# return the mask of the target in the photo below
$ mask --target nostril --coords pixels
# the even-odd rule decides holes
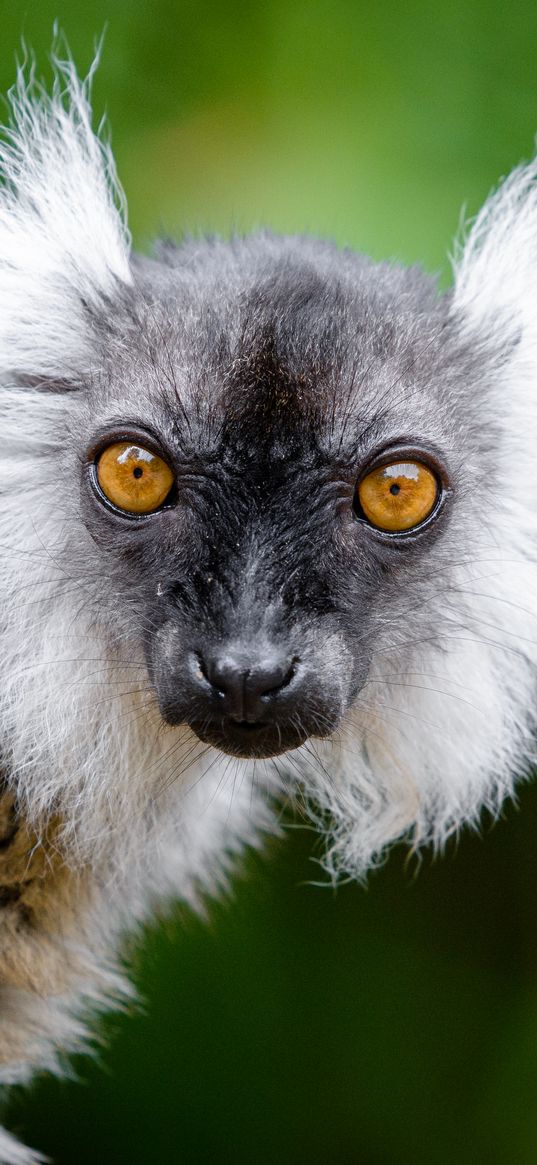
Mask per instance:
[[[204,684],[208,684],[213,686],[204,659],[198,654],[194,654],[191,659],[191,668],[196,680]]]
[[[226,689],[223,684],[219,682],[212,669],[199,654],[194,654],[191,658],[191,673],[200,687],[205,690],[210,689],[221,697],[226,696]]]
[[[200,670],[204,678],[221,697],[229,695],[244,687],[245,673],[233,660],[226,656],[222,658],[209,659],[207,663],[200,657]]]
[[[298,657],[293,660],[286,673],[280,678],[281,673],[278,673],[278,677],[276,681],[272,686],[264,688],[261,692],[261,695],[270,696],[270,695],[280,691],[290,684],[296,673],[296,664],[299,662]]]

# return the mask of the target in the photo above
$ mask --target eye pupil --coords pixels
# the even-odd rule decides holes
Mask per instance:
[[[390,493],[395,496],[400,492],[400,486],[395,483],[390,486]]]
[[[142,477],[143,473],[143,469],[139,466],[134,468],[133,472],[133,476],[138,479]],[[393,486],[392,488],[392,493],[393,491]]]

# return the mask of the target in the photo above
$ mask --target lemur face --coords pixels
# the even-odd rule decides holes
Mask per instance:
[[[118,314],[120,337],[104,327],[107,367],[89,388],[89,408],[80,445],[83,519],[105,559],[102,577],[121,587],[116,621],[121,625],[125,607],[143,645],[148,672],[165,722],[189,725],[201,740],[237,757],[270,757],[332,733],[370,680],[371,662],[394,642],[441,635],[442,564],[472,507],[473,478],[482,475],[491,486],[494,470],[471,415],[479,410],[481,372],[446,324],[446,308],[425,276],[371,264],[321,244],[262,237],[217,248],[208,243],[165,252],[160,263],[140,264],[135,289]],[[472,401],[459,399],[461,374],[473,378]]]

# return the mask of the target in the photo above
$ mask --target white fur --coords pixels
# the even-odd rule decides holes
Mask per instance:
[[[57,1047],[80,1048],[86,1038],[80,1009],[103,1007],[125,988],[114,969],[114,951],[122,932],[141,923],[164,901],[179,894],[199,905],[200,889],[220,889],[233,855],[274,823],[268,794],[278,791],[281,765],[235,762],[203,748],[186,729],[163,728],[148,685],[144,667],[122,643],[112,649],[91,608],[92,590],[83,576],[65,577],[56,555],[66,535],[58,519],[61,485],[42,452],[50,444],[65,410],[78,408],[77,400],[13,386],[12,370],[52,379],[91,359],[90,325],[80,299],[90,306],[130,279],[129,242],[110,150],[92,134],[86,90],[67,64],[50,98],[20,77],[12,99],[14,124],[0,152],[4,187],[0,194],[0,411],[0,596],[5,615],[0,627],[0,739],[22,810],[38,830],[54,806],[65,820],[63,843],[74,869],[94,864],[100,887],[81,920],[76,952],[81,968],[71,993],[29,1015],[15,999],[12,1009],[36,1034],[31,1064],[58,1069]],[[439,844],[465,822],[476,822],[483,804],[495,810],[521,768],[531,760],[537,603],[535,560],[537,508],[531,505],[537,416],[537,201],[534,166],[517,171],[487,206],[472,228],[458,264],[452,310],[472,336],[494,328],[507,353],[518,329],[523,341],[506,359],[495,387],[498,416],[503,417],[502,482],[482,529],[474,536],[472,558],[449,570],[442,600],[449,622],[440,642],[411,645],[401,627],[394,627],[389,649],[377,658],[369,682],[339,734],[317,747],[322,766],[305,747],[296,753],[312,812],[329,836],[327,870],[361,876],[395,838]],[[0,1162],[28,1165],[37,1159],[0,1133]],[[28,1077],[28,1063],[4,1072],[4,1082]]]
[[[113,291],[115,280],[130,282],[128,233],[117,207],[123,206],[110,148],[93,134],[86,85],[79,82],[69,61],[59,69],[51,98],[31,79],[29,86],[21,69],[11,99],[13,121],[0,148],[0,168],[5,184],[0,197],[0,357],[2,370],[24,366],[25,359],[35,374],[46,376],[65,375],[72,359],[78,361],[88,338],[87,325],[79,309],[81,295],[91,306],[102,292]]]
[[[5,1165],[37,1165],[48,1160],[44,1156],[29,1149],[24,1146],[8,1133],[4,1130],[0,1129],[0,1161]]]

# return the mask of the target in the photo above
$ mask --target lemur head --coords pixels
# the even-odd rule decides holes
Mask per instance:
[[[480,437],[484,370],[448,318],[448,304],[421,273],[374,265],[322,243],[262,235],[225,244],[206,241],[164,248],[154,262],[135,261],[131,284],[97,320],[98,372],[79,387],[86,397],[77,435],[82,519],[96,546],[95,560],[109,584],[113,626],[121,626],[126,598],[130,624],[136,623],[163,718],[171,724],[188,723],[200,738],[235,756],[265,758],[297,747],[309,737],[330,737],[369,682],[373,658],[390,646],[395,629],[409,638],[440,633],[436,596],[445,601],[442,561],[462,544],[464,526],[478,502],[477,459],[492,491],[496,475],[494,459]],[[460,382],[472,379],[474,390],[470,410]]]
[[[226,242],[211,239],[159,245],[151,260],[131,255],[109,151],[92,135],[86,90],[67,69],[67,94],[29,96],[21,81],[14,99],[15,124],[2,150],[4,186],[0,208],[0,356],[6,428],[3,475],[5,544],[23,544],[31,525],[61,578],[56,588],[37,566],[44,614],[37,626],[10,613],[20,578],[34,569],[32,557],[3,566],[7,606],[4,648],[12,672],[19,652],[46,667],[44,730],[33,721],[13,711],[22,680],[8,684],[3,711],[6,752],[24,790],[24,748],[44,761],[58,700],[62,705],[62,749],[80,734],[80,696],[69,728],[60,674],[41,647],[53,627],[76,637],[79,664],[95,641],[118,666],[144,666],[147,700],[166,731],[192,730],[195,740],[229,757],[287,765],[317,805],[331,814],[339,862],[359,871],[401,832],[439,840],[486,804],[493,806],[530,759],[533,727],[533,619],[537,609],[533,483],[537,352],[534,310],[537,233],[535,167],[515,172],[477,220],[458,261],[454,289],[444,294],[421,271],[382,264],[307,238],[259,234]],[[100,743],[129,730],[105,694],[99,720]],[[56,788],[70,787],[66,771]]]

